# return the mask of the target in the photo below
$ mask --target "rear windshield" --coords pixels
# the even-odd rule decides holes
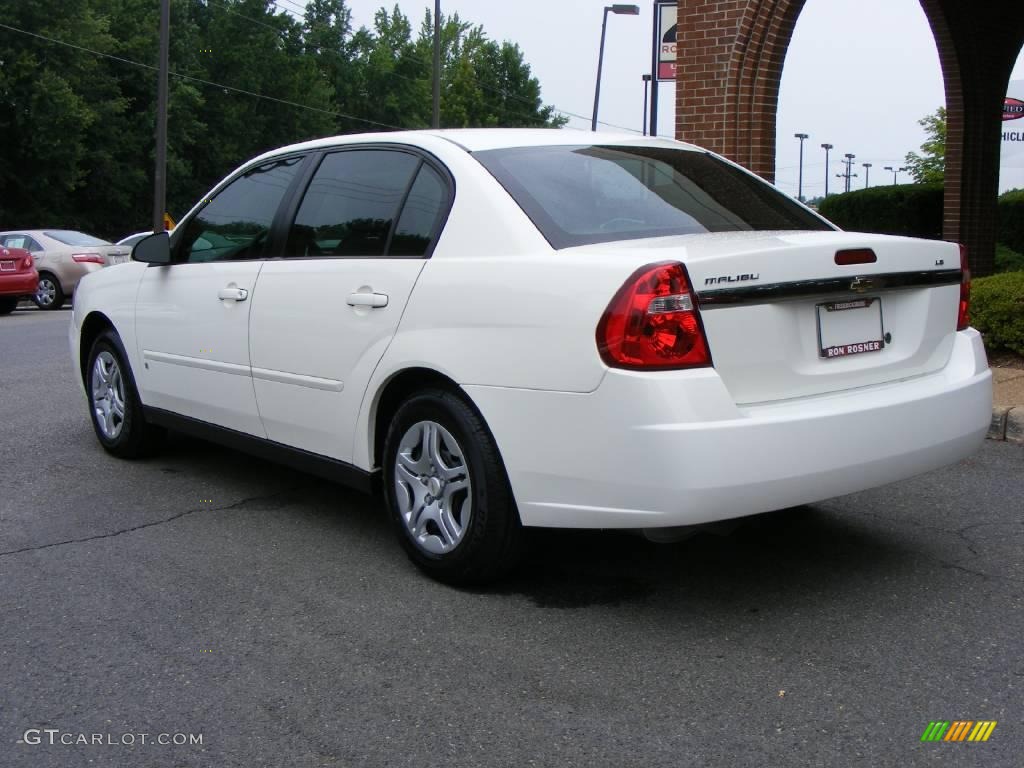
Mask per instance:
[[[45,235],[67,245],[78,246],[96,246],[109,245],[109,242],[78,231],[62,230],[44,231]]]
[[[705,152],[654,146],[610,146],[590,145],[509,148],[476,152],[474,156],[496,177],[555,249],[610,241],[683,234],[753,230],[831,230],[828,224],[767,183]]]

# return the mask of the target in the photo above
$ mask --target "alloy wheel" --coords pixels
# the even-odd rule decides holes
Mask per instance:
[[[39,279],[37,291],[35,296],[37,304],[43,307],[47,307],[54,303],[57,289],[55,284],[51,278],[47,277],[40,277]]]
[[[110,440],[116,439],[122,430],[125,416],[125,390],[123,377],[118,362],[109,351],[103,350],[97,356],[93,366],[91,378],[91,396],[93,409],[97,423],[104,436]]]
[[[399,443],[394,469],[393,483],[401,517],[412,539],[420,549],[431,554],[442,555],[452,551],[462,540],[468,528],[472,514],[472,490],[468,467],[461,447],[451,433],[437,422],[427,420],[415,423],[404,433]]]

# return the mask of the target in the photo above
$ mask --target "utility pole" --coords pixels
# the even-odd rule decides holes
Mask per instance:
[[[440,92],[441,62],[440,0],[435,0],[434,7],[433,71],[432,96],[433,113],[432,118],[432,127],[436,129],[440,128]]]
[[[827,199],[829,192],[829,176],[830,172],[829,163],[829,156],[830,150],[834,148],[833,144],[824,143],[820,145],[825,151],[826,158],[825,167],[825,191],[824,195]]]
[[[865,169],[865,189],[869,187],[869,177],[870,169],[873,164],[871,163],[864,163],[862,164]]]
[[[797,133],[793,136],[799,140],[799,154],[798,199],[800,202],[804,202],[802,187],[804,156],[803,157],[804,142],[810,135],[803,133]]]
[[[159,53],[157,93],[156,158],[155,162],[154,185],[153,233],[165,232],[164,217],[166,206],[166,173],[167,139],[169,33],[170,0],[161,0],[159,38]]]
[[[843,156],[846,158],[845,163],[846,167],[845,180],[845,192],[849,192],[851,189],[851,179],[857,175],[852,173],[852,166],[855,155],[851,153],[847,153]]]

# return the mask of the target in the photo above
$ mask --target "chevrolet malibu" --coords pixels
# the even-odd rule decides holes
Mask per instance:
[[[968,325],[969,281],[963,251],[957,244],[843,232],[745,170],[698,147],[661,139],[541,130],[465,130],[341,136],[286,147],[248,161],[211,190],[174,230],[141,240],[130,262],[85,277],[75,303],[69,343],[98,441],[112,455],[132,459],[155,450],[167,428],[198,435],[367,490],[379,488],[400,542],[415,564],[435,578],[457,584],[496,578],[514,565],[529,527],[641,529],[655,536],[669,529],[774,510],[874,487],[956,462],[979,447],[991,415],[990,375],[979,334]]]

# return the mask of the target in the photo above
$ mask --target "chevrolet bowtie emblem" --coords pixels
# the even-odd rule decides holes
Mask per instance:
[[[851,282],[850,287],[851,290],[858,293],[863,293],[876,287],[876,283],[872,279],[857,277]]]

